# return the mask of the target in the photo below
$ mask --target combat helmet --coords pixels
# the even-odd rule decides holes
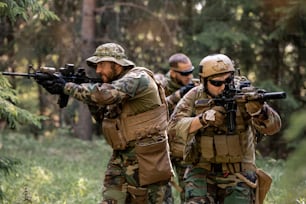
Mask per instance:
[[[132,61],[128,60],[123,47],[115,43],[106,43],[97,47],[93,56],[86,59],[87,65],[93,68],[96,68],[96,65],[100,62],[105,61],[114,62],[124,67],[129,66],[133,66],[134,68],[135,64]]]
[[[200,77],[205,78],[207,78],[214,75],[226,73],[231,72],[235,72],[235,69],[233,63],[229,57],[223,54],[213,54],[215,55],[210,55],[202,59],[199,65],[199,73]]]

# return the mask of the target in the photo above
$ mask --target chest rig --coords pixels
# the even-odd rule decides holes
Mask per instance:
[[[149,97],[152,101],[157,107],[153,109],[140,113],[136,114],[132,113],[137,109],[136,107],[144,106],[143,101],[141,100],[129,100],[120,106],[117,104],[114,105],[115,108],[119,108],[121,110],[117,111],[121,114],[116,114],[116,117],[110,118],[104,118],[102,125],[103,133],[108,144],[115,150],[124,150],[128,146],[130,142],[142,139],[157,134],[166,137],[165,133],[167,125],[168,117],[168,113],[164,90],[160,84],[155,79],[152,72],[144,68],[140,67],[136,67],[131,70],[132,71],[138,70],[145,71],[150,77],[152,81],[150,85],[152,89],[157,89],[157,92],[152,92],[153,96]],[[146,93],[142,93],[137,96],[138,98],[145,97]]]
[[[225,120],[224,124],[218,127],[209,126],[205,128],[201,128],[196,135],[196,140],[198,141],[201,154],[200,162],[219,163],[235,163],[242,162],[248,146],[247,143],[249,142],[247,133],[248,125],[247,113],[246,113],[244,108],[244,104],[236,104],[235,110],[227,110],[227,114],[229,114],[229,111],[235,111],[235,117],[230,118],[230,120],[236,120],[234,121],[229,121],[229,119]],[[212,99],[208,98],[207,94],[202,90],[204,89],[199,89],[196,97],[195,104],[195,114],[198,115],[210,109],[218,104]],[[229,131],[229,126],[232,125],[227,123],[231,123],[235,124],[235,128]]]

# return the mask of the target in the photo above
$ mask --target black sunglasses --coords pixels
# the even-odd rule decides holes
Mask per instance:
[[[224,83],[225,85],[231,83],[233,79],[233,77],[229,77],[227,78],[223,81],[217,80],[209,80],[210,83],[214,86],[219,87],[223,85]]]
[[[189,70],[185,71],[183,71],[173,70],[183,76],[187,76],[193,73],[194,69],[193,65]]]

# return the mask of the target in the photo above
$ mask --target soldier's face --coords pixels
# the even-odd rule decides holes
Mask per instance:
[[[96,73],[101,76],[102,81],[106,83],[108,83],[116,79],[118,75],[119,70],[117,66],[116,67],[116,63],[104,61],[105,62],[100,62],[97,64]]]
[[[207,81],[207,88],[210,94],[215,97],[223,93],[224,89],[225,89],[225,85],[230,83],[232,79],[231,73],[226,73],[226,74],[212,78]]]
[[[192,78],[193,78],[193,67],[191,63],[178,63],[178,67],[174,70],[175,69],[170,70],[172,71],[172,76],[177,82],[183,86],[184,86],[190,83]]]

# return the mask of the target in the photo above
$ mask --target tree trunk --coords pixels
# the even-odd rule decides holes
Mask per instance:
[[[83,0],[82,23],[81,33],[82,41],[81,47],[82,49],[82,59],[84,60],[92,54],[94,50],[95,44],[94,46],[95,28],[95,7],[96,3],[95,0]],[[86,140],[90,140],[92,139],[93,131],[93,123],[92,118],[88,109],[87,105],[78,102],[78,109],[79,115],[78,119],[74,128],[76,137]],[[82,65],[86,68],[85,64]]]

